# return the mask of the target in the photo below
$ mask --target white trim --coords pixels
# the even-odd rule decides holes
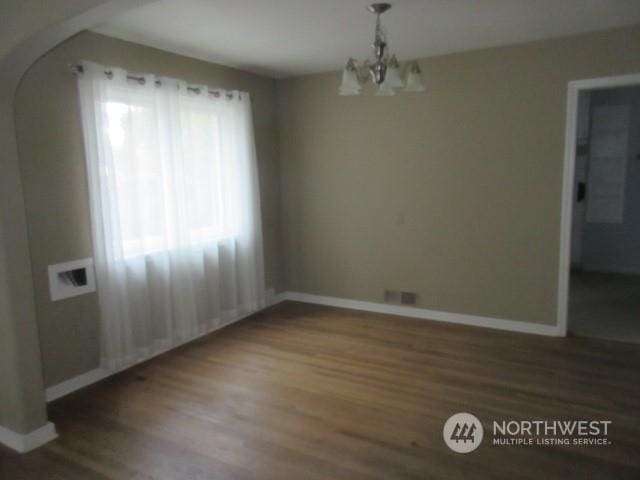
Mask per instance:
[[[216,331],[249,316],[259,312],[264,309],[260,309],[244,316],[238,316],[210,330],[204,332],[166,350],[158,351],[149,356],[144,358],[133,364],[116,371],[111,371],[103,367],[99,367],[49,387],[45,391],[46,401],[50,402],[97,382],[114,374],[148,360],[154,357]],[[265,296],[266,308],[286,300],[284,293],[275,294],[275,290],[271,288],[265,291]]]
[[[573,87],[577,90],[595,90],[634,86],[640,84],[640,73],[635,73],[629,74],[615,76],[592,78],[588,79],[574,80],[569,82],[569,88]]]
[[[640,74],[625,75],[572,81],[568,83],[566,117],[566,122],[561,209],[560,244],[558,275],[557,318],[557,327],[560,335],[566,336],[568,325],[569,276],[570,270],[571,242],[571,226],[573,205],[577,119],[578,96],[581,91],[630,86],[640,84]]]
[[[99,367],[47,388],[45,391],[46,401],[50,402],[105,378],[112,374],[106,368]]]
[[[26,453],[47,443],[57,437],[55,425],[48,421],[45,425],[33,431],[26,434],[20,434],[4,427],[0,426],[0,443],[20,453]]]
[[[560,336],[559,329],[554,325],[548,325],[472,315],[447,312],[404,306],[361,301],[296,292],[285,292],[284,298],[288,300],[373,312],[452,323],[525,333],[549,336]]]

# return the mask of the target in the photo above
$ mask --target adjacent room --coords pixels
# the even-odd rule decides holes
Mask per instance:
[[[580,94],[578,105],[578,125],[577,129],[571,252],[570,321],[571,332],[578,335],[640,343],[640,235],[640,86],[586,90]]]
[[[0,479],[485,479],[640,479],[640,3],[636,0],[394,0],[386,4],[364,0],[6,0],[0,3],[0,400]]]

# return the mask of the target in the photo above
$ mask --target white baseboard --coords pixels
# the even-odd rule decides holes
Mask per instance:
[[[281,296],[287,300],[359,310],[380,313],[423,319],[468,325],[516,332],[549,336],[563,336],[556,325],[548,325],[471,315],[447,312],[397,305],[352,300],[334,297],[322,296],[297,292],[286,292]]]
[[[101,368],[97,368],[47,388],[45,391],[46,401],[50,402],[105,378],[112,374],[107,369]]]
[[[37,448],[58,437],[53,423],[47,422],[48,423],[35,430],[26,434],[20,434],[1,426],[0,427],[0,443],[20,453],[25,453]]]

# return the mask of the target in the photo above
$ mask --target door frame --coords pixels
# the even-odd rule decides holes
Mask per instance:
[[[560,251],[559,258],[557,320],[558,335],[566,336],[568,329],[568,313],[571,247],[571,228],[573,213],[574,183],[578,106],[578,97],[580,92],[621,87],[640,86],[640,73],[570,81],[568,84],[567,95],[565,142],[563,171],[560,237]]]

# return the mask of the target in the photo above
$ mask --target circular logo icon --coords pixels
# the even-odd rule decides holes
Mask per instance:
[[[446,444],[451,450],[460,453],[468,453],[476,449],[480,444],[483,438],[483,428],[478,418],[471,414],[467,413],[458,413],[453,415],[445,422],[443,430],[443,437]]]

